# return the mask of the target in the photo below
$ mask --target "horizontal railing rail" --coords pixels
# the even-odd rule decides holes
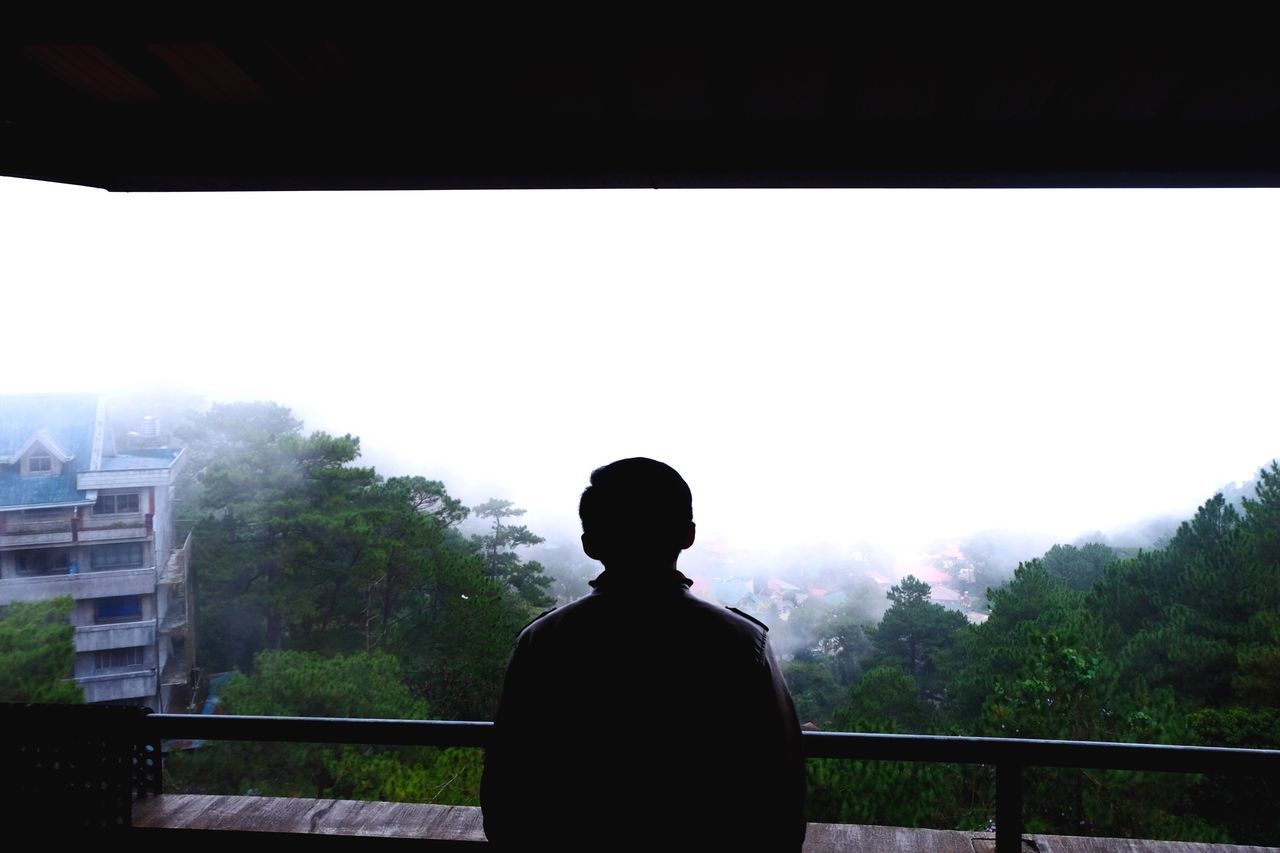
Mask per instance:
[[[996,840],[999,853],[1021,851],[1022,821],[1022,770],[1034,766],[1091,768],[1243,776],[1280,775],[1280,750],[1179,745],[869,733],[803,732],[805,758],[823,758],[993,765],[996,769]],[[424,746],[485,748],[492,738],[492,722],[157,714],[150,714],[143,724],[148,736],[163,739],[180,739],[337,743],[398,746]]]
[[[145,717],[148,733],[159,738],[177,739],[301,742],[400,746],[487,747],[493,724],[489,722],[297,717],[161,714],[152,714]]]
[[[0,528],[0,535],[32,535],[50,533],[71,533],[74,525],[70,516],[65,518],[45,520],[24,520],[10,521]]]

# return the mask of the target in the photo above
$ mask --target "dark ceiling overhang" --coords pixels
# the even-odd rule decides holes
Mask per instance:
[[[1034,57],[980,64],[926,52],[913,55],[809,49],[759,52],[552,50],[538,48],[450,49],[413,40],[318,38],[111,42],[49,40],[0,47],[0,174],[131,191],[320,189],[688,187],[1280,186],[1280,75],[1273,68],[1213,63],[1192,71],[1143,59],[1051,61]]]

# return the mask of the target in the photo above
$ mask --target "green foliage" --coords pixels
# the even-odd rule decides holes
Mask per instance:
[[[892,587],[887,595],[892,604],[870,636],[876,651],[872,664],[897,666],[913,678],[918,685],[922,696],[938,698],[944,689],[938,662],[956,641],[957,633],[968,624],[963,614],[930,602],[930,586],[909,574],[901,583]]]
[[[1280,747],[1280,467],[1272,463],[1236,507],[1219,495],[1208,501],[1160,549],[1123,556],[1103,545],[1054,546],[1041,558],[1020,563],[1007,585],[986,591],[990,617],[980,626],[930,600],[930,586],[910,575],[888,592],[890,606],[877,626],[867,628],[854,610],[797,610],[793,637],[814,641],[785,668],[801,719],[841,729]],[[455,528],[469,513],[439,482],[417,477],[385,479],[356,463],[360,443],[353,436],[306,435],[288,410],[270,403],[214,408],[188,426],[193,478],[183,486],[184,513],[195,526],[204,667],[241,666],[223,697],[231,712],[342,716],[488,718],[494,709],[511,638],[547,598],[548,577],[518,549],[543,541],[524,526],[507,523],[525,511],[497,498],[472,509],[492,525],[486,535],[464,538]],[[1268,780],[1217,780],[1187,775],[1045,768],[1027,774],[1025,810],[1030,831],[1270,844],[1280,835],[1280,818]],[[170,762],[189,791],[216,784],[229,791],[475,803],[481,765],[476,751],[230,744],[209,746]],[[809,819],[983,829],[993,816],[994,782],[989,768],[887,762],[809,761]],[[40,623],[70,644],[65,611]],[[63,655],[44,682],[62,684],[71,659]],[[0,622],[0,662],[14,654],[4,640],[13,609]],[[0,685],[17,669],[3,666]]]
[[[860,617],[841,617],[837,615],[827,621],[818,642],[819,649],[822,653],[836,683],[846,688],[855,682],[862,673],[864,662],[876,650],[867,632],[867,627]]]
[[[427,704],[415,697],[403,683],[398,660],[383,652],[362,653],[328,658],[313,653],[289,651],[268,652],[257,655],[253,675],[236,674],[226,688],[222,698],[228,710],[235,714],[277,716],[320,716],[395,719],[423,719],[428,717]]]
[[[536,561],[523,562],[513,549],[541,544],[545,540],[528,530],[527,526],[503,524],[503,519],[525,515],[526,510],[514,506],[513,502],[494,498],[473,508],[476,516],[492,520],[491,532],[482,536],[473,536],[472,540],[484,555],[487,575],[508,585],[533,608],[550,607],[555,602],[546,592],[552,581],[544,573],[542,565]]]
[[[984,624],[958,627],[936,624],[926,585],[911,577],[889,592],[892,607],[870,634],[877,652],[834,716],[837,727],[1000,736],[1208,744],[1249,747],[1280,747],[1280,545],[1280,466],[1271,464],[1237,510],[1220,495],[1208,501],[1160,549],[1121,557],[1103,545],[1055,546],[1043,558],[1022,563],[1006,586],[988,591],[989,617]],[[1280,836],[1273,780],[1213,779],[1192,775],[1042,768],[1026,774],[1025,809],[1028,831],[1266,844]],[[992,779],[971,769],[918,774],[919,793],[891,773],[910,773],[910,765],[809,762],[813,819],[866,820],[974,828],[982,826],[993,795]]]
[[[372,470],[348,466],[359,455],[359,441],[349,435],[339,438],[320,433],[302,438],[299,423],[284,416],[275,404],[257,404],[256,408],[234,407],[234,414],[245,419],[245,427],[226,410],[217,408],[196,425],[207,443],[196,452],[197,459],[208,453],[209,463],[197,471],[200,515],[195,522],[195,555],[205,668],[248,667],[259,648],[307,647],[319,644],[359,648],[357,639],[333,629],[350,627],[360,594],[356,579],[371,531],[367,511],[381,480]]]
[[[199,514],[195,536],[202,666],[208,670],[253,669],[255,654],[264,649],[344,653],[384,651],[399,659],[412,690],[445,717],[485,719],[493,714],[511,639],[530,616],[530,606],[486,573],[484,559],[454,528],[469,512],[440,482],[418,477],[381,478],[373,469],[356,466],[358,438],[315,433],[303,437],[301,424],[275,403],[216,407],[187,428],[203,466],[196,470]],[[531,577],[539,575],[536,562],[524,566]]]
[[[913,678],[901,669],[893,666],[878,666],[868,671],[849,689],[846,705],[837,712],[835,717],[836,729],[848,731],[869,731],[899,733],[923,733],[928,731],[933,707],[920,699],[918,686]]]
[[[353,750],[344,751],[330,766],[337,790],[345,791],[344,798],[396,802],[412,802],[478,806],[483,763],[483,750],[451,748],[442,750],[415,750],[420,757],[417,761],[408,761],[400,755],[360,752]]]
[[[833,713],[840,703],[841,691],[827,666],[821,660],[794,660],[785,665],[784,674],[794,701],[798,718],[801,723],[812,722],[821,727],[827,727],[831,722]]]
[[[1077,592],[1087,592],[1101,576],[1106,566],[1117,559],[1116,551],[1101,543],[1088,543],[1079,548],[1071,545],[1055,545],[1041,558],[1041,562],[1051,578]]]
[[[1246,707],[1234,706],[1225,708],[1203,708],[1188,715],[1188,723],[1196,742],[1206,745],[1226,746],[1230,747],[1274,749],[1280,748],[1280,707],[1272,706]]]
[[[912,762],[855,761],[823,759],[811,759],[806,762],[806,816],[809,821],[823,822],[942,827],[960,826],[965,829],[983,829],[987,828],[990,798],[985,795],[989,786],[981,785],[981,771],[954,765]]]
[[[530,618],[529,609],[503,584],[487,576],[476,554],[447,548],[438,554],[425,583],[418,590],[396,627],[389,646],[401,661],[408,680],[443,719],[491,719],[496,710],[506,663],[514,638]]]
[[[379,747],[326,744],[225,744],[210,744],[189,753],[173,756],[166,763],[169,788],[195,792],[230,792],[282,796],[311,796],[321,798],[378,799],[475,805],[477,801],[481,766],[477,751]],[[236,674],[223,695],[227,712],[246,715],[355,717],[393,719],[420,719],[430,716],[426,705],[403,681],[398,660],[383,651],[326,657],[311,652],[269,651],[258,655],[253,675]]]
[[[74,630],[68,620],[74,600],[64,596],[36,602],[14,602],[0,609],[0,702],[15,703],[83,703],[83,690],[69,678],[75,663]]]
[[[786,621],[776,620],[771,630],[771,640],[777,649],[787,649],[803,643],[805,647],[795,652],[795,660],[822,663],[828,670],[831,677],[842,692],[858,678],[862,671],[864,661],[876,651],[867,634],[867,617],[844,608],[829,606],[821,600],[810,599],[802,605],[792,609]],[[850,600],[864,600],[864,596],[871,593],[859,590],[857,595],[849,595]]]

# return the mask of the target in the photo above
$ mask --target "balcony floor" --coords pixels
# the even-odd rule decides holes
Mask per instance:
[[[338,836],[432,839],[449,844],[485,844],[479,808],[472,807],[317,799],[170,794],[139,801],[133,809],[134,827],[192,830],[250,831]],[[810,824],[804,849],[808,853],[872,853],[902,853],[924,851],[947,853],[994,853],[994,835],[983,833],[845,824]],[[1034,835],[1024,837],[1023,849],[1037,853],[1252,853],[1278,850],[1274,848],[1180,842]]]

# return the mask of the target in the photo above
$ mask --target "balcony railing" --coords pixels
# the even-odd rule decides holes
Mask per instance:
[[[74,540],[73,521],[69,516],[65,518],[33,520],[13,519],[0,523],[0,546],[13,547],[70,543]]]
[[[5,535],[35,534],[72,532],[72,518],[69,516],[64,518],[41,520],[8,520],[0,530]]]
[[[74,638],[76,652],[90,652],[116,648],[122,648],[152,645],[155,641],[156,619],[81,626],[77,626]]]
[[[135,520],[131,522],[116,522],[109,524],[100,524],[95,526],[85,525],[80,529],[78,539],[82,542],[107,542],[121,540],[143,539],[149,537],[149,532],[145,520],[139,521]]]
[[[1280,750],[1257,750],[1215,747],[998,738],[822,732],[804,732],[803,741],[806,758],[908,761],[994,765],[996,773],[996,848],[999,853],[1019,853],[1023,847],[1022,776],[1024,768],[1037,766],[1095,768],[1250,776],[1280,774]],[[492,723],[478,722],[150,714],[141,723],[147,738],[334,743],[350,744],[486,748],[491,737]]]
[[[156,670],[154,666],[139,665],[116,669],[100,670],[88,675],[76,678],[76,683],[84,690],[85,703],[104,702],[152,701],[157,691]]]
[[[61,595],[68,595],[78,600],[84,599],[155,593],[156,571],[154,567],[113,569],[76,573],[0,579],[0,606],[17,601],[35,601]]]

